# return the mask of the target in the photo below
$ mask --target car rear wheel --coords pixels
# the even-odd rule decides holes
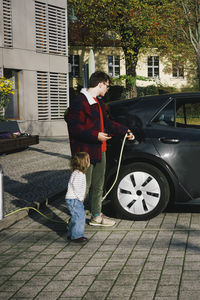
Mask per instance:
[[[164,174],[157,168],[147,163],[133,163],[130,165],[126,166],[121,169],[118,179],[111,193],[111,195],[115,211],[123,217],[134,220],[147,220],[152,218],[156,216],[162,212],[168,203],[170,194],[170,190],[168,182]]]

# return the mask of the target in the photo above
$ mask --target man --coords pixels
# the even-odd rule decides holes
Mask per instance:
[[[103,102],[99,97],[103,97],[109,89],[110,79],[106,73],[99,71],[94,72],[89,79],[89,90],[82,89],[79,96],[70,102],[70,106],[68,112],[67,121],[72,155],[77,152],[87,152],[90,156],[91,164],[86,173],[87,185],[86,195],[89,191],[89,195],[91,206],[91,212],[92,216],[89,224],[95,226],[114,226],[115,221],[105,216],[101,213],[102,205],[102,199],[106,162],[106,142],[115,135],[125,135],[127,131],[129,132],[128,139],[132,139],[134,134],[126,127],[110,120],[107,116],[105,106]]]

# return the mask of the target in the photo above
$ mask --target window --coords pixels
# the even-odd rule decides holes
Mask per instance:
[[[149,56],[148,59],[148,77],[156,78],[159,77],[159,56]]]
[[[36,29],[36,49],[39,50],[43,52],[47,52],[47,17],[46,4],[44,3],[35,2],[35,11]]]
[[[154,123],[165,126],[181,127],[186,128],[196,128],[200,129],[200,100],[198,99],[194,100],[184,99],[176,99],[178,100],[173,100],[164,108],[162,110],[154,119],[153,122]]]
[[[41,120],[49,120],[50,116],[49,107],[49,95],[48,91],[49,91],[48,73],[46,72],[37,72],[37,88],[38,106],[38,119]]]
[[[63,119],[64,113],[67,108],[67,73],[43,72],[37,72],[37,84],[38,106],[38,119],[43,121],[48,120],[59,119]]]
[[[52,53],[58,53],[56,54],[66,55],[66,28],[65,19],[66,21],[65,13],[65,9],[52,6],[53,5],[48,5],[48,19],[49,39],[49,52]]]
[[[50,111],[51,119],[63,119],[65,110],[67,109],[67,74],[59,73],[55,73],[51,72],[49,76],[50,76]]]
[[[115,77],[119,77],[120,75],[120,57],[118,56],[108,56],[108,72],[110,76]]]
[[[35,1],[35,11],[36,33],[36,48],[38,51],[52,53],[62,55],[66,55],[66,11],[65,9],[46,4],[41,2]]]
[[[75,78],[79,77],[80,73],[79,71],[80,67],[80,62],[79,55],[70,55],[69,57],[70,69],[71,67],[69,74],[69,75],[71,78]]]
[[[14,89],[15,93],[10,95],[9,94],[10,101],[6,109],[5,113],[5,117],[9,119],[19,119],[19,108],[18,91],[18,71],[16,70],[8,69],[4,69],[4,77],[14,82]]]
[[[175,126],[175,106],[174,101],[171,101],[167,106],[163,108],[161,112],[157,115],[153,121],[153,123],[160,124],[158,125],[171,126]]]
[[[182,65],[178,66],[176,65],[172,65],[172,76],[175,78],[184,78],[184,67]]]
[[[3,25],[4,43],[4,47],[12,47],[12,15],[11,4],[11,0],[3,0]]]
[[[189,102],[181,103],[177,102],[176,122],[176,126],[179,127],[186,127],[190,128],[191,127],[196,128],[200,128],[200,102],[199,100],[196,102]]]

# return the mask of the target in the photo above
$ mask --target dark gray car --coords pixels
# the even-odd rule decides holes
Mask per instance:
[[[119,213],[122,217],[135,220],[146,220],[154,217],[163,211],[169,202],[178,203],[199,203],[200,195],[200,181],[199,177],[200,171],[200,93],[182,93],[180,94],[169,94],[154,96],[150,96],[114,102],[109,104],[109,114],[111,119],[128,126],[136,136],[136,141],[126,141],[122,158],[122,162],[118,179],[113,189],[108,197],[112,202],[115,211]],[[121,144],[121,137],[114,137],[108,146],[107,157],[107,169],[105,187],[107,191],[115,177]]]

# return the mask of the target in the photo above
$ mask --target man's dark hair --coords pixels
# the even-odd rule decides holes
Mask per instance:
[[[99,71],[95,71],[97,72],[94,72],[91,76],[89,80],[89,87],[95,87],[101,82],[105,83],[105,82],[109,81],[110,84],[110,79],[109,74],[108,76],[105,72]]]

